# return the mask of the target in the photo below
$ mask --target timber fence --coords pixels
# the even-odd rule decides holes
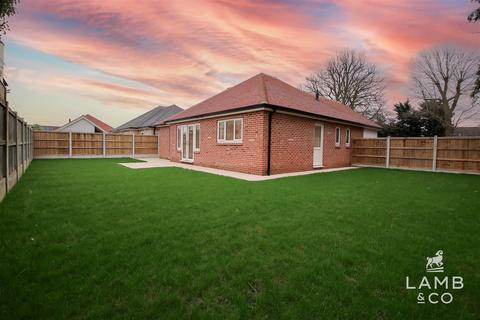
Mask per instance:
[[[31,127],[22,118],[18,117],[18,114],[9,108],[6,99],[7,93],[5,84],[1,81],[0,90],[0,202],[5,196],[18,181],[30,164],[33,157],[33,132]]]
[[[154,135],[134,135],[103,133],[86,133],[66,132],[34,131],[33,135],[34,149],[34,158],[91,158],[114,157],[149,157],[158,156],[158,136]]]
[[[368,166],[390,168],[401,168],[417,170],[480,173],[480,137],[428,137],[416,138],[410,137],[406,138],[402,137],[389,137],[385,138],[354,139],[352,146],[352,165],[357,166]]]

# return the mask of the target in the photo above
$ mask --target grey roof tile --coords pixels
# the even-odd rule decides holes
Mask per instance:
[[[173,105],[166,107],[162,106],[158,106],[155,108],[123,124],[115,129],[117,131],[140,128],[150,127],[162,122],[173,115],[183,111],[183,109],[175,105]]]

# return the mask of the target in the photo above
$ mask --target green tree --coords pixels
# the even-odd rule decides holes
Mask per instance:
[[[422,135],[422,123],[420,113],[413,108],[409,100],[405,102],[401,102],[394,105],[394,110],[396,114],[396,117],[387,122],[383,127],[379,134],[381,136],[413,137]]]
[[[21,0],[0,0],[0,35],[2,34],[6,34],[6,31],[9,30],[8,20],[8,17],[12,16],[17,12],[16,10],[16,6],[19,2]]]
[[[420,104],[420,108],[419,112],[422,129],[422,136],[445,136],[445,125],[444,127],[445,119],[444,121],[445,116],[440,101],[430,100],[429,101],[425,101]]]
[[[431,136],[445,136],[444,118],[445,116],[440,102],[431,100],[422,102],[419,109],[417,110],[411,105],[410,101],[408,101],[395,104],[394,109],[396,117],[390,119],[384,123],[379,133],[380,136],[408,137]]]

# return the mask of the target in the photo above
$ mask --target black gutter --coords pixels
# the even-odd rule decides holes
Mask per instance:
[[[268,136],[267,155],[267,175],[270,176],[271,174],[271,152],[272,128],[272,116],[275,111],[276,113],[276,109],[274,106],[273,109],[270,113],[269,111],[268,120]]]

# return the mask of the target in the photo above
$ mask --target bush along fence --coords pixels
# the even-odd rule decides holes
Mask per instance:
[[[352,165],[357,166],[368,166],[390,168],[402,168],[420,170],[454,172],[463,172],[480,173],[480,137],[433,137],[411,138],[395,137],[364,139],[354,139],[352,147]]]
[[[34,147],[34,158],[91,158],[114,157],[158,157],[158,136],[154,135],[134,135],[103,133],[86,133],[64,132],[34,131],[33,135]]]
[[[10,109],[6,100],[6,88],[2,80],[0,87],[0,168],[0,202],[15,184],[16,184],[31,162],[33,155],[33,146],[32,141],[33,137],[33,133],[32,129],[22,118],[18,117],[17,113]]]

